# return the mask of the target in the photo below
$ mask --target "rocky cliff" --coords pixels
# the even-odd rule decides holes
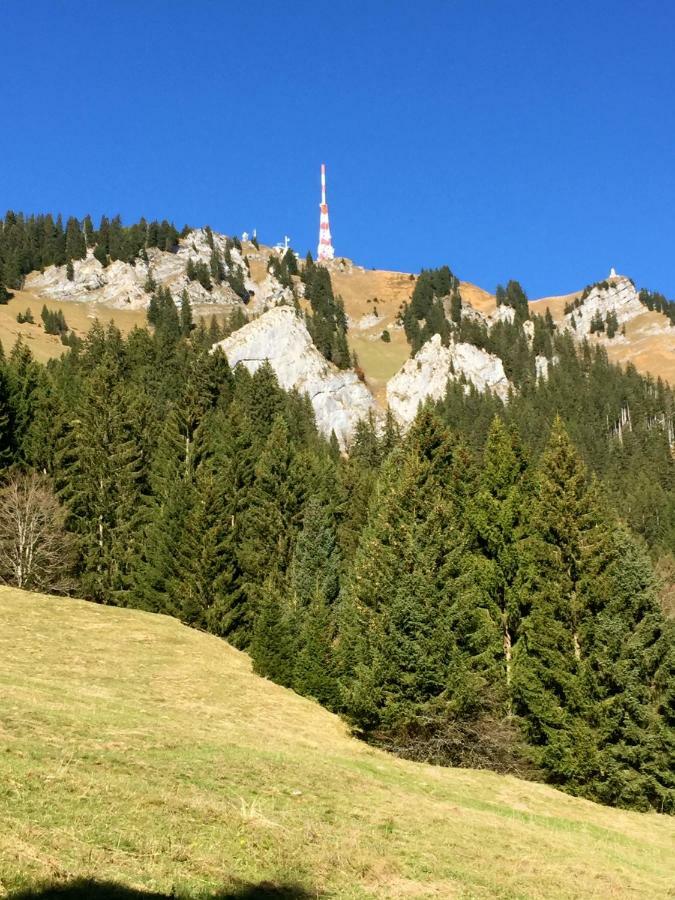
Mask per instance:
[[[407,361],[399,371],[387,384],[387,402],[397,420],[403,425],[408,424],[413,420],[421,403],[428,398],[439,399],[444,395],[449,380],[456,380],[462,376],[480,391],[490,389],[505,400],[511,386],[507,378],[500,358],[469,343],[452,343],[447,347],[442,346],[440,335],[434,335],[418,352],[415,357]]]
[[[595,285],[584,295],[575,302],[575,308],[564,315],[564,323],[573,330],[577,336],[584,336],[591,333],[591,322],[598,314],[605,321],[608,313],[614,312],[620,326],[644,314],[645,308],[639,300],[638,293],[631,280],[624,276],[613,275],[606,280]]]
[[[251,372],[255,372],[265,361],[269,362],[284,389],[296,389],[310,398],[319,430],[328,437],[333,430],[342,449],[348,446],[358,421],[377,413],[373,396],[353,370],[341,370],[326,360],[316,348],[304,323],[290,306],[277,306],[246,325],[218,344],[224,351],[232,368],[242,364]]]
[[[97,302],[113,308],[147,309],[150,294],[144,289],[150,274],[156,284],[169,288],[177,303],[183,290],[187,290],[192,304],[197,307],[212,304],[224,306],[243,305],[241,300],[227,283],[214,284],[209,292],[197,280],[189,280],[187,274],[188,261],[209,263],[212,249],[206,229],[196,229],[181,239],[175,252],[168,252],[153,248],[147,249],[148,263],[138,258],[132,264],[117,260],[105,267],[89,252],[86,259],[73,261],[74,278],[69,281],[65,266],[50,266],[43,272],[33,272],[26,278],[25,289],[44,299]],[[232,262],[244,273],[244,284],[251,297],[249,307],[254,312],[261,312],[265,307],[290,300],[293,292],[283,287],[263,265],[263,277],[258,281],[252,280],[244,255],[235,247],[230,247]],[[213,232],[212,239],[215,247],[221,254],[225,252],[227,237]]]

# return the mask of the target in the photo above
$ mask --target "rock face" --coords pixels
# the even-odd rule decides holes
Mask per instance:
[[[471,344],[465,343],[452,343],[447,347],[443,346],[439,335],[434,335],[387,383],[387,400],[392,413],[401,424],[406,425],[413,421],[420,404],[428,398],[439,399],[444,395],[448,380],[456,380],[461,374],[480,391],[490,389],[505,400],[511,385],[505,374],[501,359]]]
[[[565,315],[564,320],[567,326],[572,328],[572,316],[577,327],[573,330],[577,336],[584,336],[590,333],[591,320],[599,313],[604,322],[607,313],[612,311],[616,314],[619,326],[645,313],[645,308],[639,300],[638,293],[633,284],[627,277],[613,275],[606,281],[596,285],[592,288],[587,296],[575,310]]]
[[[505,321],[509,323],[513,323],[515,316],[515,310],[513,307],[505,305],[499,305],[494,311],[489,318],[491,324],[501,321]]]
[[[232,368],[242,363],[252,373],[268,360],[284,389],[295,389],[309,396],[314,410],[318,429],[328,437],[333,430],[343,450],[348,446],[358,421],[368,417],[369,413],[377,414],[374,398],[353,370],[341,370],[326,360],[316,348],[304,323],[289,306],[278,306],[265,313],[259,318],[247,324],[216,345],[223,349]]]
[[[211,256],[211,246],[205,229],[196,229],[180,240],[176,252],[168,252],[153,248],[147,249],[148,264],[137,258],[133,264],[116,260],[104,268],[90,251],[86,259],[73,261],[74,278],[71,282],[67,277],[65,266],[50,266],[43,272],[33,272],[26,278],[25,288],[46,299],[98,302],[114,308],[147,309],[150,296],[144,288],[149,272],[157,284],[169,288],[177,304],[183,289],[187,290],[192,306],[216,305],[225,306],[243,306],[242,301],[227,283],[214,284],[211,291],[207,291],[199,282],[188,280],[186,272],[189,259],[209,263]],[[270,272],[261,283],[253,281],[248,274],[243,255],[234,247],[230,252],[234,264],[243,269],[245,287],[253,295],[249,307],[254,313],[292,298],[292,291],[282,286]],[[214,232],[212,236],[215,248],[224,254],[227,238]]]

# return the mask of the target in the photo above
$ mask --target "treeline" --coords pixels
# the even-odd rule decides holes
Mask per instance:
[[[347,342],[347,319],[342,300],[334,295],[329,270],[323,266],[315,264],[312,255],[308,252],[301,275],[305,288],[305,296],[309,301],[311,312],[307,312],[305,316],[306,325],[315,345],[325,357],[339,368],[349,368],[353,362]]]
[[[658,312],[666,316],[669,320],[671,325],[675,324],[675,301],[668,300],[663,293],[642,289],[638,293],[639,300],[648,310]],[[564,311],[566,315],[575,311],[582,306],[592,290],[597,289],[601,291],[607,291],[610,287],[609,282],[603,281],[586,287],[580,296],[574,300],[565,304]],[[601,327],[596,327],[594,331],[602,331]],[[616,315],[612,310],[611,315]],[[603,322],[601,316],[599,322]]]
[[[464,315],[458,280],[447,266],[434,269],[422,270],[415,284],[410,303],[403,305],[399,316],[413,355],[435,334],[440,334],[443,345],[447,345],[451,338],[478,346],[502,357],[507,374],[519,387],[526,376],[523,370],[526,357],[529,357],[527,338],[521,326],[530,316],[527,296],[518,281],[510,280],[505,288],[498,284],[496,291],[496,305],[514,308],[513,320],[502,319],[489,328],[484,320],[470,311]],[[537,318],[535,343],[539,352],[548,356],[549,337],[554,327],[548,310],[545,319]]]
[[[293,276],[298,276],[300,273],[296,256],[292,249],[289,246],[281,256],[273,255],[269,259],[268,269],[281,284],[285,288],[293,288]],[[313,262],[310,253],[309,256],[309,266],[310,272]]]
[[[546,332],[556,362],[546,380],[527,380],[508,404],[451,381],[445,399],[423,411],[404,439],[390,416],[380,436],[368,421],[359,426],[348,458],[317,433],[309,398],[282,391],[269,365],[232,371],[204,325],[182,327],[182,312],[163,291],[152,330],[137,329],[124,339],[116,328],[96,324],[82,344],[47,366],[37,364],[21,342],[0,365],[0,462],[8,479],[23,471],[45,472],[63,506],[74,555],[69,568],[73,593],[97,601],[168,613],[250,651],[257,671],[316,699],[345,716],[364,737],[411,757],[449,764],[491,767],[549,781],[573,793],[625,806],[673,811],[673,629],[661,613],[647,547],[657,559],[668,554],[675,535],[672,456],[668,440],[674,402],[669,388],[609,364],[602,348],[575,348],[570,336]]]
[[[497,286],[495,294],[496,302],[497,306],[507,306],[513,308],[515,312],[515,318],[521,323],[529,318],[529,302],[526,293],[518,281],[513,280],[509,280],[505,289],[501,284]]]
[[[50,214],[28,216],[10,211],[0,220],[0,302],[6,302],[9,291],[21,287],[24,276],[35,270],[42,270],[51,265],[63,266],[85,257],[89,248],[104,266],[115,260],[133,263],[136,258],[145,256],[147,249],[154,247],[173,252],[180,236],[175,227],[165,220],[161,222],[141,220],[129,226],[124,226],[120,216],[101,218],[98,228],[94,227],[91,217],[87,215],[82,221],[70,216],[64,224],[61,214],[55,217]]]
[[[226,238],[224,249],[222,253],[216,244],[211,227],[207,226],[205,230],[211,252],[208,264],[202,260],[189,258],[186,269],[186,273],[189,280],[199,282],[205,290],[210,292],[215,284],[227,283],[244,303],[248,303],[250,298],[249,292],[245,285],[245,279],[248,274],[248,262],[244,256],[244,267],[235,262],[232,256],[232,251],[235,247],[241,252],[241,244],[237,238]]]
[[[400,316],[413,355],[435,334],[440,334],[443,343],[447,345],[452,328],[452,323],[459,326],[461,319],[461,299],[459,293],[459,281],[446,265],[437,269],[423,269],[418,276],[409,304],[403,304]],[[447,299],[450,305],[450,322],[447,317],[444,304]]]
[[[662,293],[641,289],[638,295],[641,302],[651,311],[659,312],[667,316],[671,325],[675,324],[675,301],[670,301]]]

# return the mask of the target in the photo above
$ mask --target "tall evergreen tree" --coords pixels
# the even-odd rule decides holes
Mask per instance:
[[[193,323],[192,310],[189,295],[186,288],[184,289],[181,295],[180,326],[181,333],[184,337],[189,336],[193,328]]]

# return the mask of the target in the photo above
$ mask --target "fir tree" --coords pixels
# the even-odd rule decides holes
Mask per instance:
[[[292,672],[293,667],[290,646],[290,634],[287,613],[282,592],[271,575],[263,583],[259,593],[258,608],[250,648],[255,672],[286,686],[290,686],[293,677]]]
[[[181,295],[180,323],[181,333],[184,337],[189,336],[193,328],[193,323],[192,310],[189,295],[186,288],[184,289]]]
[[[295,690],[302,694],[313,698],[330,709],[336,709],[339,702],[339,693],[337,680],[333,646],[335,628],[332,613],[325,594],[318,585],[306,608],[297,642],[298,650],[294,656],[293,679],[292,683]]]
[[[277,416],[255,467],[255,478],[251,488],[249,505],[243,516],[239,558],[244,574],[246,592],[251,608],[255,611],[261,584],[269,577],[279,584],[289,565],[304,495],[304,478],[288,435],[288,427],[282,416]]]
[[[529,535],[522,548],[519,581],[521,637],[513,653],[514,709],[521,716],[528,742],[538,749],[539,760],[551,781],[573,789],[586,780],[597,765],[597,753],[587,714],[589,699],[584,690],[581,677],[584,626],[590,612],[583,599],[583,587],[590,568],[602,579],[611,560],[609,540],[612,526],[605,521],[593,488],[589,486],[585,469],[570,441],[559,417],[554,424],[546,451],[541,460],[536,496],[529,523]]]

